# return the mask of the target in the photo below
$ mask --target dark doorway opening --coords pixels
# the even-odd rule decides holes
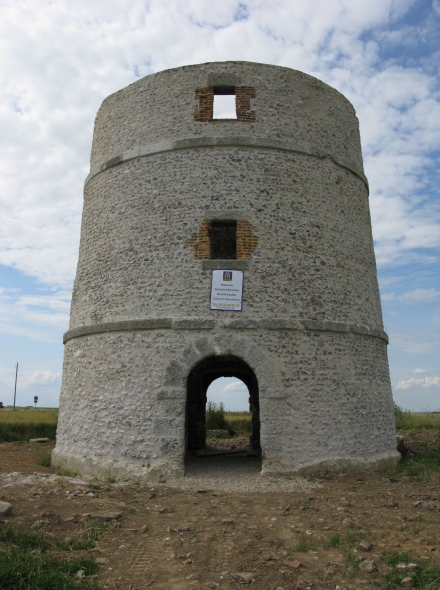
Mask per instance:
[[[241,380],[249,390],[249,407],[252,418],[252,426],[250,438],[250,447],[256,451],[260,451],[260,429],[258,384],[256,376],[250,367],[240,359],[231,355],[222,355],[206,358],[195,366],[189,374],[187,382],[186,429],[186,452],[193,454],[204,449],[206,445],[206,433],[205,420],[207,397],[207,390],[211,383],[220,377],[235,377]]]

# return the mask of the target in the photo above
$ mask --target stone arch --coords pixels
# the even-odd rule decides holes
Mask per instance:
[[[187,452],[195,451],[204,448],[206,441],[205,419],[206,407],[206,393],[210,384],[219,377],[237,377],[247,386],[249,393],[249,404],[252,417],[251,447],[260,450],[259,388],[256,375],[250,366],[239,357],[229,354],[213,355],[203,359],[193,367],[188,376],[187,383],[186,418],[186,448]]]
[[[199,362],[208,357],[222,355],[226,356],[231,355],[243,360],[252,369],[258,380],[260,393],[268,391],[270,397],[274,397],[270,393],[271,389],[279,390],[283,388],[279,370],[272,358],[265,350],[261,343],[247,336],[242,335],[241,326],[230,326],[225,323],[225,332],[221,334],[212,333],[208,330],[201,336],[199,331],[193,341],[181,350],[180,355],[176,354],[175,358],[167,363],[164,369],[164,382],[165,388],[181,388],[182,393],[186,385],[186,380],[189,373]],[[184,323],[181,329],[187,329],[192,325]],[[242,330],[255,327],[251,325],[244,325]],[[179,393],[172,397],[182,397]],[[278,392],[276,397],[280,397]]]

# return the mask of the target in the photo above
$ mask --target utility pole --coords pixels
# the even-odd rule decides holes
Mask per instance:
[[[16,407],[16,395],[17,383],[18,367],[18,363],[17,361],[16,370],[15,382],[14,395],[14,406],[13,408],[15,411]]]

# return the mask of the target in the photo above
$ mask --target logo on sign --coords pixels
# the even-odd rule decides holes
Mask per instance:
[[[223,274],[223,281],[231,282],[232,280],[232,271],[224,271]]]

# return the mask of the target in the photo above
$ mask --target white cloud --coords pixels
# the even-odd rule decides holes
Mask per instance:
[[[419,355],[435,353],[438,349],[440,344],[440,335],[435,332],[421,332],[413,331],[409,333],[403,332],[392,332],[390,337],[395,351],[401,354]]]
[[[224,391],[227,392],[231,392],[238,391],[242,392],[244,391],[248,391],[246,386],[242,381],[238,380],[228,384],[224,387]]]
[[[62,333],[68,328],[71,292],[64,290],[55,290],[47,294],[35,295],[21,295],[17,294],[18,289],[3,289],[0,295],[0,333],[11,335],[23,336],[38,340],[60,341]]]
[[[419,368],[417,368],[413,370],[413,374],[423,374],[427,372],[427,370],[425,369]]]
[[[396,296],[397,295],[393,292],[385,294],[381,294],[381,298],[382,302],[390,302],[394,300]]]
[[[404,390],[413,389],[418,387],[427,388],[436,387],[440,387],[440,376],[433,376],[435,377],[412,378],[405,380],[399,380],[395,386],[395,390]]]
[[[58,372],[54,372],[38,370],[31,374],[26,376],[21,380],[21,384],[25,386],[32,385],[43,385],[47,384],[60,383],[61,379],[61,374]]]
[[[14,385],[15,377],[15,369],[10,368],[0,367],[0,385],[2,390],[12,390]]]
[[[429,289],[418,289],[411,291],[409,291],[398,297],[399,301],[406,303],[414,303],[432,301],[439,299],[440,295],[440,291],[438,291],[434,288]]]

